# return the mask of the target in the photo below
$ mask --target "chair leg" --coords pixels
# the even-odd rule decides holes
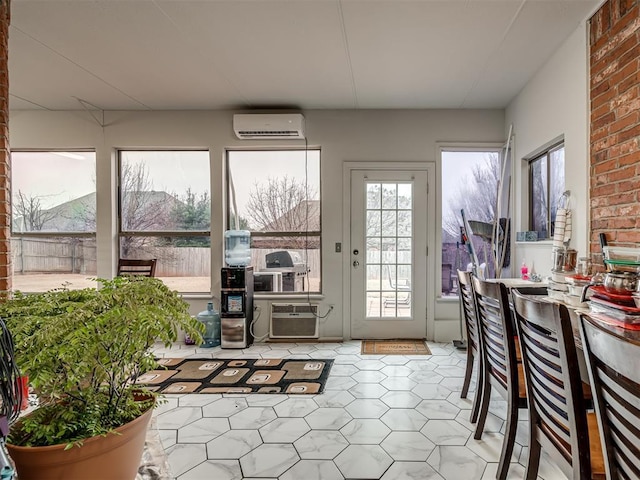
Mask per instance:
[[[483,367],[480,360],[478,364],[477,385],[472,408],[471,412],[470,421],[472,423],[476,423],[478,419],[482,396],[482,387],[484,383],[484,372]]]
[[[514,446],[518,420],[518,407],[516,401],[510,398],[508,402],[507,416],[505,432],[501,455],[496,478],[499,480],[505,480],[507,476],[509,468]]]
[[[468,397],[467,396],[471,380],[472,373],[474,364],[474,357],[471,346],[467,344],[467,351],[466,368],[464,380],[461,392],[460,397],[464,399]]]
[[[481,404],[480,408],[478,421],[474,435],[474,439],[478,440],[481,439],[489,407],[489,402],[491,394],[491,385],[489,379],[486,374],[483,378],[481,393],[478,393],[478,388],[476,392],[476,396],[480,395],[481,400]]]
[[[539,465],[540,461],[541,451],[541,446],[535,438],[534,429],[530,429],[529,444],[529,456],[526,469],[526,480],[536,480],[538,476]]]

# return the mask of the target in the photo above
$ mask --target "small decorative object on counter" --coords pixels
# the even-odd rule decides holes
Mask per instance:
[[[521,277],[523,280],[527,280],[529,279],[528,268],[524,259],[523,259],[520,271],[521,273]]]
[[[221,322],[219,313],[214,309],[213,302],[208,302],[207,309],[201,312],[196,316],[197,320],[204,324],[206,329],[203,338],[202,348],[210,348],[220,346],[221,341],[220,336]]]
[[[532,282],[540,282],[542,281],[542,277],[541,275],[536,273],[532,273],[529,278]]]

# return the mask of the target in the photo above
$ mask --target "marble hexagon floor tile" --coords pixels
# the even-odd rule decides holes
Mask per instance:
[[[165,395],[166,401],[153,412],[173,480],[342,480],[346,479],[419,480],[485,480],[494,478],[503,437],[504,418],[502,398],[493,396],[482,440],[473,440],[474,424],[468,422],[476,385],[473,377],[468,399],[460,399],[460,392],[466,356],[448,344],[429,343],[432,356],[360,355],[360,341],[342,343],[260,343],[241,350],[186,348],[182,345],[159,349],[162,356],[221,358],[334,358],[334,364],[323,393],[315,395],[257,394],[195,394]],[[527,460],[527,418],[524,414],[518,424],[518,433],[508,479],[522,478]],[[543,455],[539,480],[561,480],[560,470]]]

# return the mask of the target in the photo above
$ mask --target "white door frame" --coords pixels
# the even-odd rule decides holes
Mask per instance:
[[[435,262],[437,250],[436,243],[436,212],[434,194],[435,190],[435,174],[436,166],[435,162],[398,162],[344,161],[343,166],[343,227],[342,264],[343,286],[343,339],[351,339],[351,266],[351,173],[355,170],[389,170],[426,171],[428,183],[427,200],[427,217],[429,222],[427,230],[427,244],[428,248],[426,277],[427,281],[427,323],[426,338],[430,340],[434,339],[435,326],[434,321],[436,290],[437,286],[435,272]]]

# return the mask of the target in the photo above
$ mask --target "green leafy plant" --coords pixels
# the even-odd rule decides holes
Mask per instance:
[[[70,446],[95,435],[103,435],[132,420],[155,404],[156,395],[133,383],[133,379],[157,366],[151,348],[157,341],[168,346],[177,339],[178,330],[183,330],[198,342],[202,341],[203,325],[189,315],[187,303],[158,279],[131,275],[108,280],[98,279],[99,288],[78,290],[57,289],[39,294],[18,294],[0,304],[0,314],[14,337],[16,362],[37,393],[39,401],[38,408],[12,427],[9,440],[12,444],[24,446],[42,446],[66,443]],[[142,391],[147,401],[137,401]]]

